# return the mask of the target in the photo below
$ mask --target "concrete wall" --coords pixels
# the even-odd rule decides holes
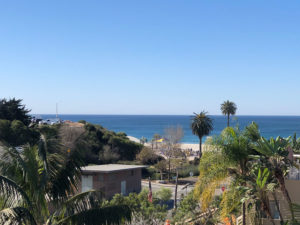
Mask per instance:
[[[100,190],[104,195],[106,199],[110,199],[117,193],[121,193],[121,183],[122,181],[126,181],[126,193],[127,195],[132,192],[136,192],[137,193],[141,191],[141,170],[142,169],[138,168],[137,169],[125,170],[107,173],[95,172],[83,172],[83,175],[92,175],[93,177],[93,189],[98,190]],[[81,180],[79,183],[79,192],[81,192]]]

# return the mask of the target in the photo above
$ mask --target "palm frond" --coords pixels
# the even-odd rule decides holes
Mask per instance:
[[[99,206],[102,199],[101,194],[99,191],[91,190],[86,192],[80,193],[67,200],[67,201],[63,203],[63,206],[68,214],[81,212],[92,208],[94,207],[98,207]]]
[[[224,115],[230,114],[233,115],[236,113],[237,107],[235,103],[228,100],[226,101],[224,101],[221,105],[221,110]]]
[[[11,225],[17,225],[21,224],[28,225],[36,225],[36,222],[29,210],[23,207],[16,207],[12,208],[6,208],[0,211],[0,224]]]
[[[17,177],[15,176],[19,174],[17,173],[21,173],[22,177],[26,175],[27,168],[26,164],[21,156],[21,155],[15,148],[11,147],[3,147],[2,150],[0,160],[0,168],[1,174],[10,177]]]
[[[46,176],[48,172],[48,168],[47,155],[47,148],[46,141],[47,141],[45,136],[43,135],[41,135],[41,138],[38,145],[38,151],[39,155],[43,162],[44,166],[44,176]],[[46,177],[45,178],[46,180]]]
[[[85,165],[81,154],[82,150],[86,148],[86,146],[82,136],[84,129],[73,129],[67,126],[63,126],[60,130],[60,138],[64,144],[61,147],[57,153],[61,159],[56,158],[51,164],[49,161],[49,169],[52,174],[50,178],[49,194],[52,199],[64,199],[66,200],[69,195],[75,193],[77,189],[79,179],[81,175],[81,167]],[[59,159],[60,163],[57,162]]]
[[[31,207],[32,207],[31,203],[28,196],[27,195],[20,186],[19,186],[12,180],[6,177],[0,175],[0,194],[4,200],[3,205],[3,207],[12,207],[18,205],[27,205]]]
[[[210,133],[213,129],[213,121],[207,114],[207,112],[203,111],[199,113],[200,114],[194,113],[195,116],[192,117],[191,129],[192,129],[193,134],[197,135],[198,137],[202,137],[210,134]]]
[[[81,193],[74,196],[62,204],[61,208],[58,209],[49,220],[47,224],[84,224],[88,225],[99,224],[119,224],[122,222],[131,220],[131,212],[128,206],[121,205],[113,206],[102,206],[102,199],[99,191],[92,190],[90,191]]]
[[[57,225],[83,225],[81,224],[90,225],[108,225],[106,224],[117,225],[122,224],[127,221],[131,221],[131,211],[128,206],[123,205],[120,205],[116,206],[109,206],[89,209],[67,217],[57,222]]]
[[[53,176],[48,179],[50,179],[49,194],[50,195],[52,199],[62,199],[62,198],[66,199],[70,194],[74,194],[76,192],[78,185],[79,179],[81,175],[81,168],[84,164],[81,155],[79,151],[75,149],[75,150],[71,151],[69,155],[67,155],[62,158],[66,161],[59,165],[54,162],[55,164],[51,166],[53,168],[52,173],[53,171]]]

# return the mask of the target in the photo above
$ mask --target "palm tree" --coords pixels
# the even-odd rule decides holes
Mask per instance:
[[[156,150],[158,147],[157,142],[160,138],[161,140],[161,135],[156,133],[156,134],[153,135],[153,138],[156,144]]]
[[[148,142],[147,138],[145,138],[144,136],[140,139],[140,143],[143,145]]]
[[[194,113],[195,116],[192,118],[192,122],[191,127],[193,134],[198,136],[199,138],[199,156],[201,159],[202,153],[202,138],[205,136],[209,135],[210,133],[213,129],[213,122],[211,118],[207,115],[207,112],[203,111],[198,114]]]
[[[11,224],[47,224],[51,225],[58,224],[116,224],[125,220],[130,220],[131,214],[127,206],[103,206],[101,195],[97,192],[93,191],[77,194],[78,181],[81,175],[81,167],[83,163],[79,149],[83,147],[80,143],[80,138],[76,137],[76,143],[67,143],[73,148],[67,148],[59,143],[56,139],[48,139],[42,135],[39,144],[34,146],[24,146],[22,151],[18,151],[14,148],[7,146],[1,148],[0,167],[0,223]]]
[[[221,108],[222,114],[227,115],[227,127],[229,127],[230,114],[231,115],[235,115],[237,108],[236,104],[235,103],[228,100],[226,101],[225,101],[221,104]]]

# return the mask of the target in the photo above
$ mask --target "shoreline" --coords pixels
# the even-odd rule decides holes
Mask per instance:
[[[199,151],[199,143],[180,143],[182,151],[183,150],[187,150],[191,149],[193,151]],[[130,140],[137,143],[140,143],[140,139],[137,138],[132,136],[127,136],[129,139]],[[151,143],[145,143],[145,146],[150,147],[151,145]],[[204,144],[202,144],[202,149],[204,146]]]

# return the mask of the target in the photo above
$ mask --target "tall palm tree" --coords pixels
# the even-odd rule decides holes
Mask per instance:
[[[227,127],[229,127],[230,114],[231,115],[235,115],[237,108],[236,104],[235,103],[228,100],[226,101],[225,101],[221,104],[221,108],[222,114],[227,115]]]
[[[199,138],[199,155],[200,159],[202,155],[202,138],[205,136],[209,135],[210,133],[213,129],[213,122],[211,118],[207,115],[207,112],[203,111],[199,113],[200,114],[194,113],[192,120],[191,127],[193,134],[198,136]]]
[[[58,224],[117,224],[121,221],[130,220],[130,210],[125,206],[109,206],[103,207],[100,194],[94,191],[77,194],[78,181],[81,175],[81,166],[84,165],[78,148],[83,146],[79,144],[80,137],[68,150],[55,139],[48,139],[42,135],[42,137],[38,145],[32,146],[24,146],[23,151],[18,151],[14,148],[8,146],[1,148],[0,167],[0,223],[11,224],[47,224],[51,225]]]

